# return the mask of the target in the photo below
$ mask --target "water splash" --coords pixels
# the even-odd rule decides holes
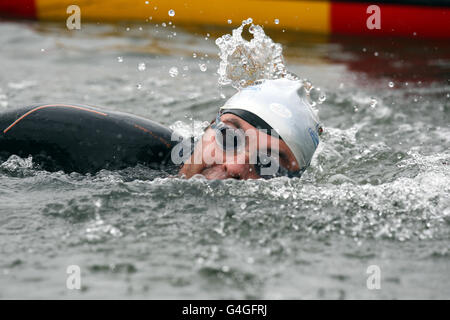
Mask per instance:
[[[202,136],[205,129],[209,126],[209,122],[207,121],[199,121],[193,120],[191,117],[190,122],[178,121],[169,126],[170,129],[177,132],[181,137],[188,138],[193,137],[195,142],[196,141]]]
[[[231,85],[238,90],[252,84],[257,80],[262,79],[276,79],[288,76],[282,52],[282,46],[274,41],[265,34],[263,28],[258,25],[254,25],[252,19],[250,18],[243,21],[240,27],[233,30],[231,35],[227,34],[217,39],[216,44],[220,50],[219,56],[221,60],[218,71],[219,77],[218,81],[220,85]],[[249,42],[242,37],[242,32],[246,26],[250,26],[248,30],[254,37]]]
[[[27,158],[22,158],[16,155],[11,155],[6,161],[2,162],[0,162],[0,173],[4,172],[5,173],[12,175],[19,175],[21,176],[28,175],[26,174],[32,172],[33,164],[33,160],[31,155]]]
[[[231,35],[226,34],[216,40],[216,44],[220,50],[219,56],[221,61],[217,72],[219,76],[218,82],[220,86],[230,85],[238,90],[257,83],[258,80],[266,79],[269,80],[283,78],[300,81],[313,110],[317,114],[316,106],[321,104],[326,101],[326,96],[319,87],[314,87],[312,83],[306,79],[302,79],[296,75],[288,71],[285,62],[282,51],[283,51],[281,44],[275,42],[268,36],[264,32],[263,28],[258,25],[254,25],[252,19],[248,18],[242,22],[241,26],[233,30]],[[250,41],[245,40],[242,36],[245,26],[249,26],[248,32],[254,36]]]

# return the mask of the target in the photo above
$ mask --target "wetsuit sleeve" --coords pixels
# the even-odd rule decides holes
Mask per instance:
[[[4,160],[13,154],[23,157],[32,156],[35,163],[45,170],[52,171],[62,170],[66,172],[94,173],[102,169],[116,170],[140,164],[156,168],[160,168],[171,165],[170,160],[170,152],[173,146],[171,139],[171,130],[155,122],[139,117],[123,113],[107,111],[92,107],[79,105],[50,104],[46,105],[37,105],[5,112],[0,114],[0,159]]]

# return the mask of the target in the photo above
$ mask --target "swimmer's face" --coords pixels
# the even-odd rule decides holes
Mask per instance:
[[[215,140],[221,138],[217,136],[217,131],[210,126],[205,132],[201,140],[196,144],[195,149],[189,160],[180,169],[179,174],[189,178],[199,174],[209,179],[225,179],[229,178],[238,179],[257,179],[261,178],[254,160],[259,152],[263,152],[272,156],[276,157],[281,167],[291,171],[299,171],[299,166],[293,154],[284,141],[278,138],[267,134],[262,131],[257,129],[246,121],[232,114],[223,114],[220,119],[227,126],[236,129],[241,129],[245,134],[245,143],[239,148],[232,152],[225,151],[220,142]]]

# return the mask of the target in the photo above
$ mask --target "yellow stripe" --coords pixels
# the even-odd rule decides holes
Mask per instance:
[[[70,5],[75,4],[81,8],[81,21],[102,22],[131,21],[144,22],[151,16],[153,22],[172,21],[176,24],[185,25],[201,24],[216,25],[228,25],[227,20],[231,18],[234,26],[249,17],[253,18],[254,23],[280,29],[325,33],[330,33],[330,3],[326,1],[306,1],[244,0],[149,0],[147,5],[144,0],[36,0],[38,18],[42,20],[65,20],[69,16],[66,12],[66,8]],[[167,15],[170,8],[176,12],[174,18]],[[275,18],[280,20],[278,25],[274,23]]]

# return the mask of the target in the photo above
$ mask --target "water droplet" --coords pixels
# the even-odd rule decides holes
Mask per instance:
[[[230,20],[229,18],[227,21],[228,24],[231,24],[232,22],[231,18]]]
[[[220,37],[221,38],[217,38],[215,42],[217,46],[221,47],[221,46],[224,42],[224,40]]]
[[[242,21],[242,24],[243,26],[246,25],[253,23],[253,19],[252,18],[248,18],[248,19]]]
[[[138,66],[138,70],[141,71],[145,71],[146,67],[145,63],[139,63]]]
[[[169,16],[173,17],[174,15],[175,17],[175,11],[172,9],[171,8],[168,12]]]
[[[446,97],[449,98],[450,98],[450,93],[447,93]]]
[[[378,52],[374,52],[374,56],[378,56],[379,55]]]
[[[175,77],[178,76],[178,68],[176,67],[172,67],[171,69],[170,67],[169,74],[171,77]]]
[[[363,48],[362,51],[365,52],[368,50],[365,48]]]
[[[356,106],[353,106],[354,110],[354,112],[358,112],[359,108],[358,110],[358,106],[354,105]]]
[[[321,104],[324,102],[325,102],[326,98],[326,96],[323,92],[319,97],[318,99],[318,103]]]
[[[220,96],[221,99],[225,99],[226,98],[225,94],[221,93]]]
[[[388,82],[390,83],[388,84],[390,88],[393,88],[394,87],[394,83],[391,81],[392,82]]]
[[[164,21],[161,25],[162,27],[166,27],[167,26],[165,22]]]
[[[128,27],[127,26],[126,31],[130,31],[130,28]]]
[[[42,47],[40,51],[42,52],[45,52],[45,49],[43,48]]]
[[[149,1],[145,1],[145,4],[149,4]]]
[[[274,22],[277,26],[279,23],[279,19],[275,19]]]
[[[370,106],[371,108],[375,108],[377,104],[377,100],[376,99],[372,97],[370,102]]]
[[[317,87],[312,87],[309,93],[309,95],[312,101],[316,102],[320,102],[318,101],[321,94],[321,89]]]
[[[243,210],[248,206],[244,203],[242,203],[240,206],[241,209]]]
[[[137,84],[136,86],[138,90],[141,90],[142,89],[142,85],[141,84]]]
[[[309,95],[310,91],[312,90],[313,86],[311,82],[307,80],[305,80],[303,84],[304,87],[307,94]]]
[[[117,56],[117,61],[120,63],[124,62],[123,61],[123,57],[119,56],[118,58]]]
[[[196,59],[197,55],[194,51],[193,56],[194,59],[195,57]]]
[[[202,72],[205,72],[207,70],[207,66],[204,64],[199,64],[199,67]]]

